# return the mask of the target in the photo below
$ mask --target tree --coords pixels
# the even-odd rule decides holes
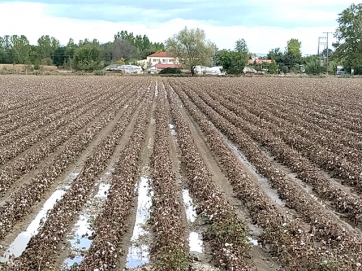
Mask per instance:
[[[101,53],[100,51],[101,59],[104,61],[105,65],[110,65],[113,59],[113,42],[106,42],[108,43],[101,44],[100,47]]]
[[[267,59],[269,59],[274,60],[277,64],[284,63],[284,59],[283,52],[279,49],[281,48],[274,48],[269,51],[267,55]]]
[[[353,4],[349,7],[341,12],[337,20],[338,24],[339,24],[334,35],[337,41],[334,45],[335,49],[334,58],[338,60],[343,61],[345,66],[353,68],[357,71],[359,67],[362,67],[362,3],[358,4]]]
[[[74,69],[79,70],[89,71],[93,71],[99,69],[101,69],[104,65],[103,61],[100,60],[100,50],[99,43],[95,40],[92,42],[87,41],[79,43],[83,45],[75,49],[72,64]]]
[[[218,51],[215,55],[214,62],[216,66],[222,66],[225,71],[230,74],[232,73],[233,63],[233,54],[234,52],[230,50],[222,49],[224,50]]]
[[[12,49],[12,47],[9,34],[4,36],[5,37],[0,37],[0,63],[10,64],[14,62],[12,58],[11,47]]]
[[[296,39],[290,39],[287,43],[286,52],[285,50],[284,57],[284,63],[287,68],[288,66],[288,70],[295,70],[297,66],[297,65],[301,64],[302,60],[302,56],[300,48],[301,46],[301,42],[300,42]]]
[[[235,46],[235,52],[233,62],[233,69],[234,69],[236,74],[241,74],[247,62],[249,57],[249,53],[247,45],[244,39],[239,39],[241,40],[237,40]]]
[[[216,51],[216,45],[210,41],[206,39],[204,30],[198,28],[189,30],[186,26],[183,30],[176,34],[172,37],[166,40],[166,51],[170,52],[176,59],[188,69],[190,70],[192,75],[194,75],[194,66],[199,65],[207,66],[211,66],[213,62],[213,57]]]
[[[327,57],[327,48],[325,49],[321,52],[321,56],[326,57]],[[329,48],[328,51],[328,57],[332,57],[333,55],[333,50]]]
[[[119,39],[128,41],[135,49],[135,52],[133,53],[133,57],[139,59],[145,59],[148,55],[160,50],[163,51],[164,49],[164,44],[162,43],[151,43],[147,35],[142,35],[144,36],[138,35],[134,36],[133,32],[127,33],[129,32],[123,30],[114,35],[115,40]]]
[[[18,35],[14,35],[10,37],[11,47],[10,51],[12,56],[13,63],[18,64],[29,64],[30,62],[29,55],[30,57],[31,47],[27,38],[23,35],[19,36]]]
[[[244,39],[240,39],[235,42],[235,47],[234,51],[224,49],[216,53],[214,58],[215,60],[215,65],[219,65],[223,66],[223,69],[229,74],[241,74],[249,58],[249,53],[247,45]]]
[[[300,43],[298,39],[290,39],[287,43],[287,45],[286,52],[290,53],[296,57],[299,58],[301,58],[302,54],[301,53],[301,41]]]
[[[310,56],[312,57],[308,57],[307,61],[306,59],[305,72],[308,74],[318,74],[322,72],[321,62],[318,56]]]
[[[58,40],[53,37],[51,37],[47,35],[44,35],[38,39],[38,56],[40,59],[43,65],[50,65],[53,63],[54,59],[54,54],[56,50],[60,47],[60,44]]]
[[[271,64],[267,65],[268,73],[271,74],[277,74],[279,71],[279,69],[277,64],[275,60],[273,60]]]
[[[113,44],[112,57],[113,62],[114,61],[118,61],[120,58],[124,58],[127,62],[128,61],[134,57],[137,51],[136,47],[132,45],[127,39],[116,38]]]

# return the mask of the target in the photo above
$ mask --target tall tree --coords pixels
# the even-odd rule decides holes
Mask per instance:
[[[334,58],[344,62],[345,66],[351,67],[356,70],[362,66],[362,3],[358,4],[353,4],[349,7],[341,12],[337,20],[338,24],[339,24],[334,35],[337,41],[334,45],[335,49]]]
[[[235,71],[236,74],[241,74],[247,62],[249,57],[249,53],[247,45],[244,39],[239,39],[241,40],[237,40],[235,44],[235,52],[234,57],[233,64]]]
[[[13,60],[14,63],[19,64],[30,64],[30,60],[29,55],[30,57],[31,48],[30,44],[27,38],[23,35],[19,36],[18,35],[14,35],[10,37],[11,47],[11,52]]]
[[[0,37],[0,63],[10,64],[13,63],[12,54],[11,49],[12,47],[9,34],[4,36],[5,37]]]
[[[128,40],[120,38],[116,38],[113,44],[112,56],[112,60],[114,61],[118,61],[119,59],[123,58],[127,61],[128,61],[134,57],[136,56],[137,51],[136,47],[132,44]]]
[[[74,51],[74,53],[72,61],[73,68],[77,70],[91,71],[103,68],[104,64],[100,57],[100,47],[99,43],[95,38],[92,42],[86,39],[87,40],[81,41],[79,42],[79,46]]]
[[[274,60],[277,64],[285,62],[284,61],[283,57],[284,59],[283,52],[279,49],[281,48],[274,48],[269,51],[267,55],[267,59],[269,59]]]
[[[48,35],[44,35],[39,38],[37,42],[38,44],[38,56],[41,60],[42,64],[52,65],[54,58],[54,54],[56,50],[60,45],[59,41],[53,37],[51,37]]]
[[[284,58],[284,62],[285,66],[287,66],[289,70],[295,69],[297,66],[299,71],[299,64],[301,64],[302,60],[301,47],[301,43],[299,40],[295,39],[290,39],[287,43],[286,52],[285,50]]]
[[[139,59],[144,59],[150,54],[160,50],[164,51],[164,44],[162,43],[151,43],[147,35],[142,35],[144,36],[138,35],[134,36],[133,32],[129,32],[123,30],[114,35],[115,41],[119,39],[128,41],[135,49],[135,52],[133,52],[133,57]]]
[[[204,30],[198,28],[194,29],[189,29],[186,27],[182,30],[176,34],[172,37],[166,40],[166,50],[172,54],[175,58],[187,68],[190,69],[192,75],[194,75],[194,66],[198,65],[211,66],[213,62],[213,57],[216,51],[216,45],[210,41],[206,39]]]

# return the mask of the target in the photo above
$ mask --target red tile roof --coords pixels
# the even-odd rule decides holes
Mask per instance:
[[[160,64],[156,64],[155,66],[157,69],[172,68],[180,68],[183,66],[179,64],[164,64],[158,63]]]
[[[170,53],[166,52],[162,52],[158,53],[155,53],[148,56],[149,57],[172,57],[172,55]]]

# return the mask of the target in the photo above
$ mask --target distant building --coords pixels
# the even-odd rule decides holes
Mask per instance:
[[[155,53],[148,56],[147,57],[147,61],[153,66],[157,64],[178,64],[178,62],[176,60],[170,53],[166,52],[162,52],[158,53]]]
[[[274,61],[270,59],[264,59],[258,56],[253,56],[252,58],[248,60],[248,64],[251,65],[255,64],[259,65],[266,64],[270,64]]]
[[[157,73],[163,69],[168,68],[182,68],[182,65],[178,63],[177,59],[174,58],[170,53],[166,52],[162,52],[158,53],[155,53],[148,56],[147,57],[147,62],[150,67],[146,70],[150,73]]]

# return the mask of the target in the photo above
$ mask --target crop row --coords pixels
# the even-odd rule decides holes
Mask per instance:
[[[247,270],[251,267],[245,262],[247,257],[250,245],[247,239],[248,230],[244,223],[238,218],[232,205],[227,201],[222,193],[215,185],[205,163],[197,149],[190,130],[177,104],[176,98],[169,88],[167,89],[173,120],[176,126],[178,142],[182,158],[182,165],[186,174],[191,195],[197,204],[196,209],[199,215],[203,216],[209,226],[209,231],[205,234],[203,239],[209,242],[212,248],[217,265],[228,270]]]
[[[186,219],[182,214],[181,194],[179,189],[177,189],[176,176],[173,167],[171,157],[171,145],[168,114],[169,108],[166,102],[164,90],[159,90],[156,113],[156,129],[152,160],[153,168],[152,181],[151,181],[154,194],[152,198],[152,203],[151,222],[154,235],[154,240],[151,252],[154,258],[154,267],[158,270],[162,271],[175,270],[189,270],[190,262],[187,243],[185,239],[184,223]]]
[[[51,159],[49,160],[47,165],[26,184],[22,185],[16,192],[12,194],[10,199],[5,202],[0,208],[0,212],[2,215],[2,223],[0,227],[0,239],[4,238],[6,232],[10,231],[16,222],[32,211],[32,206],[41,200],[46,191],[53,185],[56,180],[66,169],[70,164],[76,160],[80,153],[84,151],[90,143],[98,134],[116,115],[134,95],[134,92],[130,91],[120,103],[109,107],[107,111],[89,126],[81,130],[70,138],[66,143],[64,149]]]
[[[52,129],[46,126],[52,125],[56,125],[52,123],[55,123],[60,126],[65,121],[60,118],[67,114],[75,114],[73,113],[76,109],[81,110],[84,106],[93,102],[98,99],[100,102],[105,93],[100,92],[92,95],[87,95],[85,98],[78,95],[69,101],[69,103],[58,103],[60,108],[54,108],[44,116],[41,116],[32,122],[23,124],[19,128],[0,136],[0,148],[8,145],[21,137],[23,141],[30,142],[27,144],[33,144],[36,142],[31,138],[36,138],[36,134],[45,133],[44,137],[49,134]],[[43,110],[48,107],[44,104],[39,109]],[[25,137],[30,134],[32,134],[30,138]],[[1,153],[5,153],[2,150]],[[109,92],[105,94],[108,94],[109,96]]]
[[[0,81],[0,101],[2,101],[0,104],[0,119],[9,115],[17,114],[23,110],[27,110],[36,107],[41,103],[46,103],[54,98],[49,95],[44,95],[44,87],[46,83],[38,80],[28,80],[25,78],[8,78],[4,79],[3,77]],[[47,92],[52,90],[48,85]],[[14,101],[14,96],[17,98]],[[19,81],[21,82],[19,85]]]
[[[126,128],[129,124],[134,111],[138,108],[140,100],[143,96],[138,95],[117,122],[115,126],[107,136],[99,144],[85,162],[84,168],[79,175],[73,182],[71,186],[64,196],[57,202],[52,210],[48,212],[46,221],[39,229],[38,234],[31,238],[25,251],[14,262],[15,270],[33,269],[37,270],[51,267],[54,256],[58,249],[58,246],[64,238],[69,230],[75,218],[86,202],[91,191],[100,174],[105,170],[108,161],[113,154],[117,144]]]
[[[60,93],[58,92],[52,94],[56,96],[47,103],[41,102],[42,101],[37,102],[38,106],[33,108],[29,110],[21,110],[21,111],[11,115],[4,119],[0,120],[0,135],[4,135],[10,132],[22,127],[22,126],[30,124],[39,119],[42,120],[44,118],[45,122],[49,115],[58,110],[60,110],[65,106],[69,106],[79,98],[79,94],[75,93],[68,93],[65,91]],[[98,94],[93,90],[87,90],[84,94],[86,98],[92,94]],[[104,90],[100,89],[102,91]]]
[[[202,97],[205,102],[210,105],[214,105],[216,111],[227,119],[237,127],[243,127],[244,132],[248,133],[253,139],[266,148],[281,162],[291,168],[294,172],[298,173],[299,178],[313,186],[314,190],[321,198],[331,200],[333,205],[337,211],[347,214],[350,221],[357,225],[362,218],[362,200],[358,197],[346,192],[332,182],[312,163],[307,158],[302,156],[294,149],[283,142],[280,137],[274,135],[276,129],[279,129],[275,126],[269,125],[263,121],[258,122],[257,117],[248,114],[241,110],[230,102],[223,101],[222,97],[217,96],[218,101],[212,100],[203,93]],[[269,126],[269,129],[264,128]]]
[[[94,239],[88,251],[78,269],[81,270],[114,270],[117,265],[119,256],[127,253],[120,248],[120,242],[124,234],[128,229],[127,217],[128,217],[132,208],[133,200],[136,195],[135,186],[139,178],[139,166],[141,159],[141,151],[142,147],[145,142],[145,133],[150,119],[151,107],[153,100],[153,94],[148,90],[146,94],[145,102],[140,111],[132,134],[120,156],[120,158],[116,165],[112,178],[112,184],[109,191],[108,197],[103,210],[94,223],[95,233]]]
[[[272,226],[269,224],[267,228],[264,224],[264,236],[268,234],[270,228],[280,233],[265,239],[273,242],[277,241],[274,250],[279,254],[282,252],[286,253],[281,258],[287,265],[298,266],[304,266],[310,268],[315,268],[319,263],[323,263],[331,268],[337,267],[346,270],[351,270],[351,267],[356,267],[356,258],[358,263],[360,252],[360,241],[356,236],[352,236],[341,227],[319,206],[304,193],[300,188],[293,185],[279,169],[270,164],[257,147],[251,138],[246,135],[242,130],[237,128],[208,106],[191,91],[184,88],[182,89],[190,96],[188,96],[225,135],[238,144],[249,159],[260,172],[277,188],[281,198],[286,200],[289,207],[296,209],[303,218],[311,224],[311,233],[309,234],[303,231],[303,228],[297,220],[281,223],[280,214],[274,213],[276,215],[271,221],[279,222]],[[285,230],[285,224],[290,231],[290,238],[286,238],[279,232]],[[197,110],[189,106],[189,112],[193,115],[198,114]],[[320,245],[316,247],[314,243],[316,241],[320,242]],[[184,95],[183,101],[186,105],[187,100]],[[284,243],[289,239],[289,245]],[[298,254],[294,253],[298,250]],[[338,259],[336,263],[334,259]]]
[[[280,118],[275,117],[271,114],[263,113],[258,112],[255,108],[251,108],[254,115],[247,113],[244,109],[249,107],[243,102],[239,102],[235,103],[232,95],[224,94],[221,96],[227,96],[228,102],[220,101],[223,105],[234,111],[240,117],[247,119],[255,125],[261,126],[265,129],[272,131],[275,137],[279,137],[292,148],[296,150],[309,160],[317,165],[324,170],[331,172],[333,177],[342,178],[346,184],[355,185],[361,190],[362,185],[362,179],[360,175],[361,171],[358,164],[362,157],[362,152],[355,146],[352,146],[361,139],[349,136],[341,130],[338,134],[331,131],[323,131],[315,129],[306,121],[301,117],[299,120],[294,118],[294,123],[289,123],[284,120],[289,116],[284,116]],[[219,95],[212,94],[213,98],[218,100],[223,98]],[[347,142],[349,146],[344,146],[342,142]]]
[[[57,150],[59,146],[68,141],[70,136],[76,133],[89,123],[98,115],[109,107],[109,105],[119,100],[123,99],[123,92],[117,93],[117,95],[103,101],[101,105],[97,104],[95,109],[83,115],[64,126],[61,130],[57,130],[51,135],[31,149],[26,149],[28,146],[19,146],[20,150],[19,151],[13,150],[15,152],[26,151],[22,155],[11,161],[5,164],[1,170],[0,181],[0,192],[2,193],[6,192],[17,179],[34,169],[44,159]],[[117,112],[113,112],[114,116]]]
[[[116,97],[116,90],[113,90],[112,92],[91,97],[91,99],[83,99],[74,103],[74,105],[68,108],[64,108],[55,114],[42,118],[39,123],[33,122],[37,126],[35,127],[31,124],[24,127],[21,131],[17,130],[12,133],[7,134],[2,143],[4,147],[0,149],[0,165],[2,165],[6,162],[29,148],[48,136],[54,133],[58,133],[57,129],[72,122],[82,115],[96,107],[100,104],[110,102]],[[23,131],[33,131],[28,135],[23,137],[10,145],[10,142],[15,140],[17,137],[21,137]]]

